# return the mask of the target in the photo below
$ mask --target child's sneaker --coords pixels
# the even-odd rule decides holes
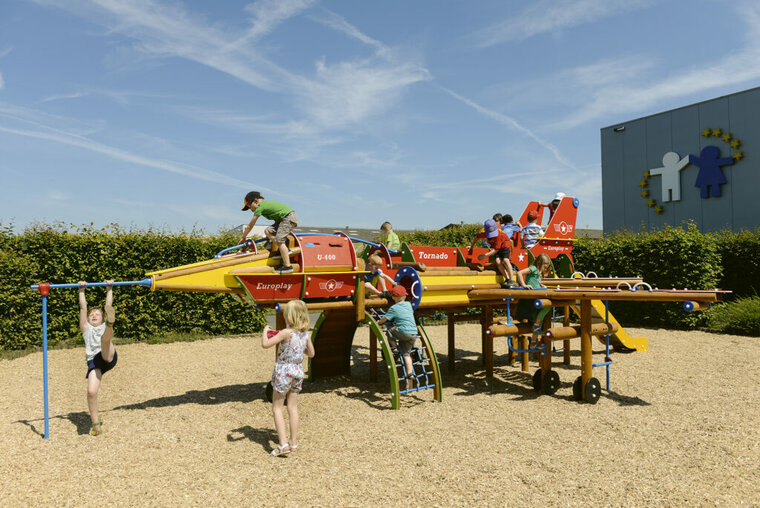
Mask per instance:
[[[535,324],[532,330],[532,334],[529,346],[529,349],[538,349],[541,345],[538,340],[543,336],[543,331],[540,324]]]
[[[277,268],[276,271],[282,274],[293,273],[294,271],[293,267],[291,265],[287,266],[284,265]]]

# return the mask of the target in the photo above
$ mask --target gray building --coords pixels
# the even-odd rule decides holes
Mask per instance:
[[[754,229],[760,224],[760,100],[760,87],[603,128],[601,132],[603,211],[603,227],[605,232],[623,229],[637,230],[659,228],[666,224],[677,226],[692,219],[703,233],[728,228],[733,230]]]

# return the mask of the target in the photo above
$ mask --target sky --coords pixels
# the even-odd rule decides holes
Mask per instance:
[[[244,194],[252,189],[295,208],[301,226],[378,228],[387,219],[398,229],[431,229],[458,222],[481,222],[497,212],[520,215],[530,200],[549,201],[559,190],[580,200],[577,227],[602,229],[600,128],[754,87],[760,83],[760,3],[755,0],[475,0],[467,1],[239,0],[0,0],[0,224],[20,230],[34,223],[117,224],[125,228],[218,232],[250,221],[251,213],[240,211]]]

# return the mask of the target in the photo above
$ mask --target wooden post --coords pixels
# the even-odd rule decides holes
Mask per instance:
[[[592,363],[591,322],[591,301],[587,299],[582,299],[580,305],[581,335],[581,389],[583,401],[585,399],[585,388],[587,383],[592,376]]]
[[[454,372],[455,368],[455,324],[454,315],[450,312],[447,316],[448,342],[448,367],[450,372]]]
[[[570,364],[571,357],[570,344],[570,340],[564,340],[563,343],[563,362],[566,366]],[[570,322],[570,307],[566,304],[563,308],[564,315],[563,316],[563,326],[569,326]]]
[[[365,305],[365,294],[364,279],[362,275],[357,274],[356,295],[355,301],[356,305],[356,322],[360,323],[364,321],[366,316]],[[358,271],[364,271],[364,260],[360,259],[357,261]]]
[[[486,377],[493,377],[493,338],[490,334],[486,333],[493,322],[493,308],[487,305],[483,310],[483,316],[481,322],[481,333],[483,357],[482,361],[486,371]]]

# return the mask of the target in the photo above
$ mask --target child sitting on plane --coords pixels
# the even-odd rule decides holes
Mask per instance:
[[[542,228],[536,222],[538,215],[536,211],[531,210],[527,216],[529,222],[521,231],[523,245],[525,249],[529,249],[533,247],[544,234]]]
[[[511,239],[502,231],[500,230],[497,222],[493,219],[485,220],[484,227],[484,231],[476,235],[471,244],[469,251],[471,253],[474,246],[477,242],[478,238],[485,238],[491,248],[488,253],[477,256],[479,260],[485,259],[493,255],[495,264],[499,272],[505,279],[501,286],[504,288],[510,288],[514,286],[513,273],[510,259],[512,243]]]
[[[390,250],[396,250],[400,249],[400,240],[397,234],[393,232],[391,223],[386,221],[381,226],[381,242]]]
[[[407,292],[404,287],[399,285],[394,287],[391,291],[391,296],[395,302],[378,322],[378,324],[383,324],[390,321],[394,324],[388,330],[391,339],[395,340],[402,355],[404,363],[408,387],[411,388],[411,383],[416,380],[414,373],[413,364],[411,358],[411,352],[414,346],[418,332],[412,306],[410,302],[406,301]]]
[[[541,282],[542,278],[547,275],[551,267],[551,260],[547,254],[543,253],[537,256],[533,264],[526,268],[517,272],[517,280],[519,285],[527,289],[538,289],[543,287]],[[542,330],[542,323],[545,313],[541,313],[532,306],[533,299],[521,299],[518,305],[517,314],[518,318],[523,318],[534,319],[530,349],[535,349],[537,346],[537,341],[543,333]]]
[[[513,238],[514,234],[521,231],[521,226],[517,223],[514,222],[513,217],[509,214],[503,214],[500,222],[501,226],[501,230],[507,234],[511,238]]]
[[[375,296],[388,296],[387,290],[386,281],[390,283],[392,288],[395,284],[394,280],[384,273],[381,269],[383,262],[382,258],[374,253],[367,259],[367,266],[369,273],[364,275],[364,284],[366,292]],[[380,289],[376,288],[379,283]]]

